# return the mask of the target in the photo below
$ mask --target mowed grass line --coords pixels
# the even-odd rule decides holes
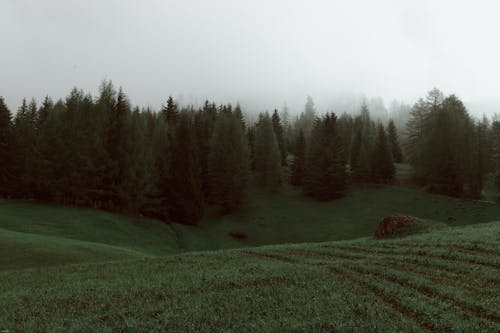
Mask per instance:
[[[498,332],[500,328],[498,269],[492,266],[482,266],[474,262],[493,263],[499,249],[500,221],[469,227],[449,228],[406,237],[382,240],[364,239],[338,242],[298,244],[223,251],[190,253],[166,257],[97,264],[71,265],[48,268],[0,272],[0,328],[12,331],[167,331],[171,332],[234,331],[242,332],[271,331],[406,332]],[[477,239],[483,239],[487,251],[475,251],[461,261],[447,250],[474,244],[483,250]],[[476,289],[484,282],[485,287],[481,294],[473,295],[468,287],[468,281]],[[425,245],[425,255],[418,245]]]

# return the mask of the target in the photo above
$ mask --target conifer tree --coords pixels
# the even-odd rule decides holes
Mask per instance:
[[[306,164],[306,172],[304,182],[304,190],[306,194],[319,200],[325,201],[334,199],[342,196],[347,185],[346,180],[346,172],[343,148],[336,122],[337,120],[335,114],[327,114],[321,119],[316,119],[315,124],[311,133],[311,138],[307,153]]]
[[[281,165],[285,166],[286,164],[286,155],[287,155],[284,138],[284,131],[280,116],[279,117],[278,111],[276,108],[272,116],[272,120],[273,130],[277,141],[280,154],[281,164]]]
[[[277,189],[281,183],[281,168],[279,148],[273,129],[271,118],[267,112],[264,114],[260,114],[258,123],[256,124],[255,131],[255,169],[257,184],[262,187],[270,189]]]
[[[378,130],[378,134],[377,141],[374,148],[372,158],[372,177],[373,181],[381,183],[388,183],[392,181],[395,173],[395,168],[393,162],[392,156],[387,138],[384,127],[379,123]]]
[[[164,118],[167,122],[171,126],[177,122],[179,116],[179,112],[178,107],[174,100],[172,96],[169,96],[166,106],[163,106],[161,112],[163,113],[164,117]]]
[[[211,141],[211,147],[208,162],[208,167],[210,195],[211,202],[220,205],[224,212],[230,212],[236,209],[242,203],[249,175],[249,159],[248,144],[245,132],[242,126],[240,115],[236,112],[232,114],[228,113],[220,113],[217,118],[213,135]]]
[[[402,152],[399,142],[399,140],[396,127],[392,118],[389,122],[388,127],[388,139],[393,159],[395,163],[401,163],[403,159]]]
[[[13,126],[11,113],[4,100],[3,97],[0,97],[0,196],[6,196],[14,194],[15,168],[15,162],[16,139]]]
[[[302,130],[300,130],[295,144],[295,154],[292,166],[291,184],[297,186],[301,186],[303,182],[305,170],[305,161],[306,143],[304,133]]]
[[[363,132],[361,128],[359,128],[356,133],[353,140],[351,149],[350,160],[350,166],[351,180],[354,182],[368,182],[371,180],[372,172],[372,163],[369,149],[366,143],[363,139]]]
[[[169,167],[169,177],[168,181],[169,189],[169,215],[172,221],[189,224],[193,224],[203,217],[204,209],[204,204],[201,175],[201,170],[197,153],[194,132],[194,125],[190,115],[185,109],[179,113],[178,120],[170,150],[172,156]]]

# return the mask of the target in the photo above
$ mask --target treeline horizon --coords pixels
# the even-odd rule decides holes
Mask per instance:
[[[128,98],[121,88],[117,91],[110,81],[102,81],[97,98],[74,88],[65,99],[55,102],[47,96],[40,106],[33,100],[29,103],[24,99],[16,114],[12,114],[0,96],[0,196],[7,198],[31,199],[68,205],[76,205],[156,218],[166,221],[194,224],[204,216],[205,206],[218,206],[222,215],[236,211],[245,200],[248,187],[255,186],[276,192],[285,182],[300,187],[304,194],[317,200],[326,201],[342,197],[350,184],[394,184],[395,163],[407,162],[415,168],[414,183],[432,192],[463,198],[480,199],[486,174],[494,171],[499,188],[500,142],[500,121],[491,122],[485,117],[480,121],[474,120],[456,95],[445,96],[436,88],[412,107],[402,142],[394,121],[385,123],[373,121],[366,103],[362,106],[359,115],[329,113],[317,115],[312,98],[308,97],[303,112],[292,120],[286,112],[260,113],[257,121],[249,123],[239,105],[206,103],[202,107],[180,106],[170,96],[158,112],[131,106]]]

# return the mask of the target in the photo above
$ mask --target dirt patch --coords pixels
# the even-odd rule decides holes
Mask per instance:
[[[232,231],[234,232],[229,232],[229,235],[234,238],[240,240],[245,240],[249,237],[248,236],[246,233],[237,231]]]
[[[386,217],[382,219],[379,223],[377,228],[375,232],[375,238],[381,238],[389,236],[403,233],[407,230],[409,226],[416,218],[405,215],[395,214]]]

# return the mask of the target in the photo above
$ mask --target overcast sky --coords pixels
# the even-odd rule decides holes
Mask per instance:
[[[313,96],[319,109],[329,109],[332,99],[347,95],[381,96],[387,105],[394,99],[412,102],[435,86],[447,93],[456,93],[476,112],[493,112],[500,103],[500,5],[498,1],[408,0],[351,1],[277,0],[81,0],[0,0],[0,92],[15,111],[22,97],[36,97],[39,101],[47,94],[55,98],[65,97],[73,85],[95,94],[101,79],[109,78],[118,86],[122,86],[135,105],[158,107],[171,94],[185,102],[197,102],[208,98],[221,103],[239,101],[251,109],[271,109],[282,106],[285,101],[293,108],[302,107],[308,94]]]

